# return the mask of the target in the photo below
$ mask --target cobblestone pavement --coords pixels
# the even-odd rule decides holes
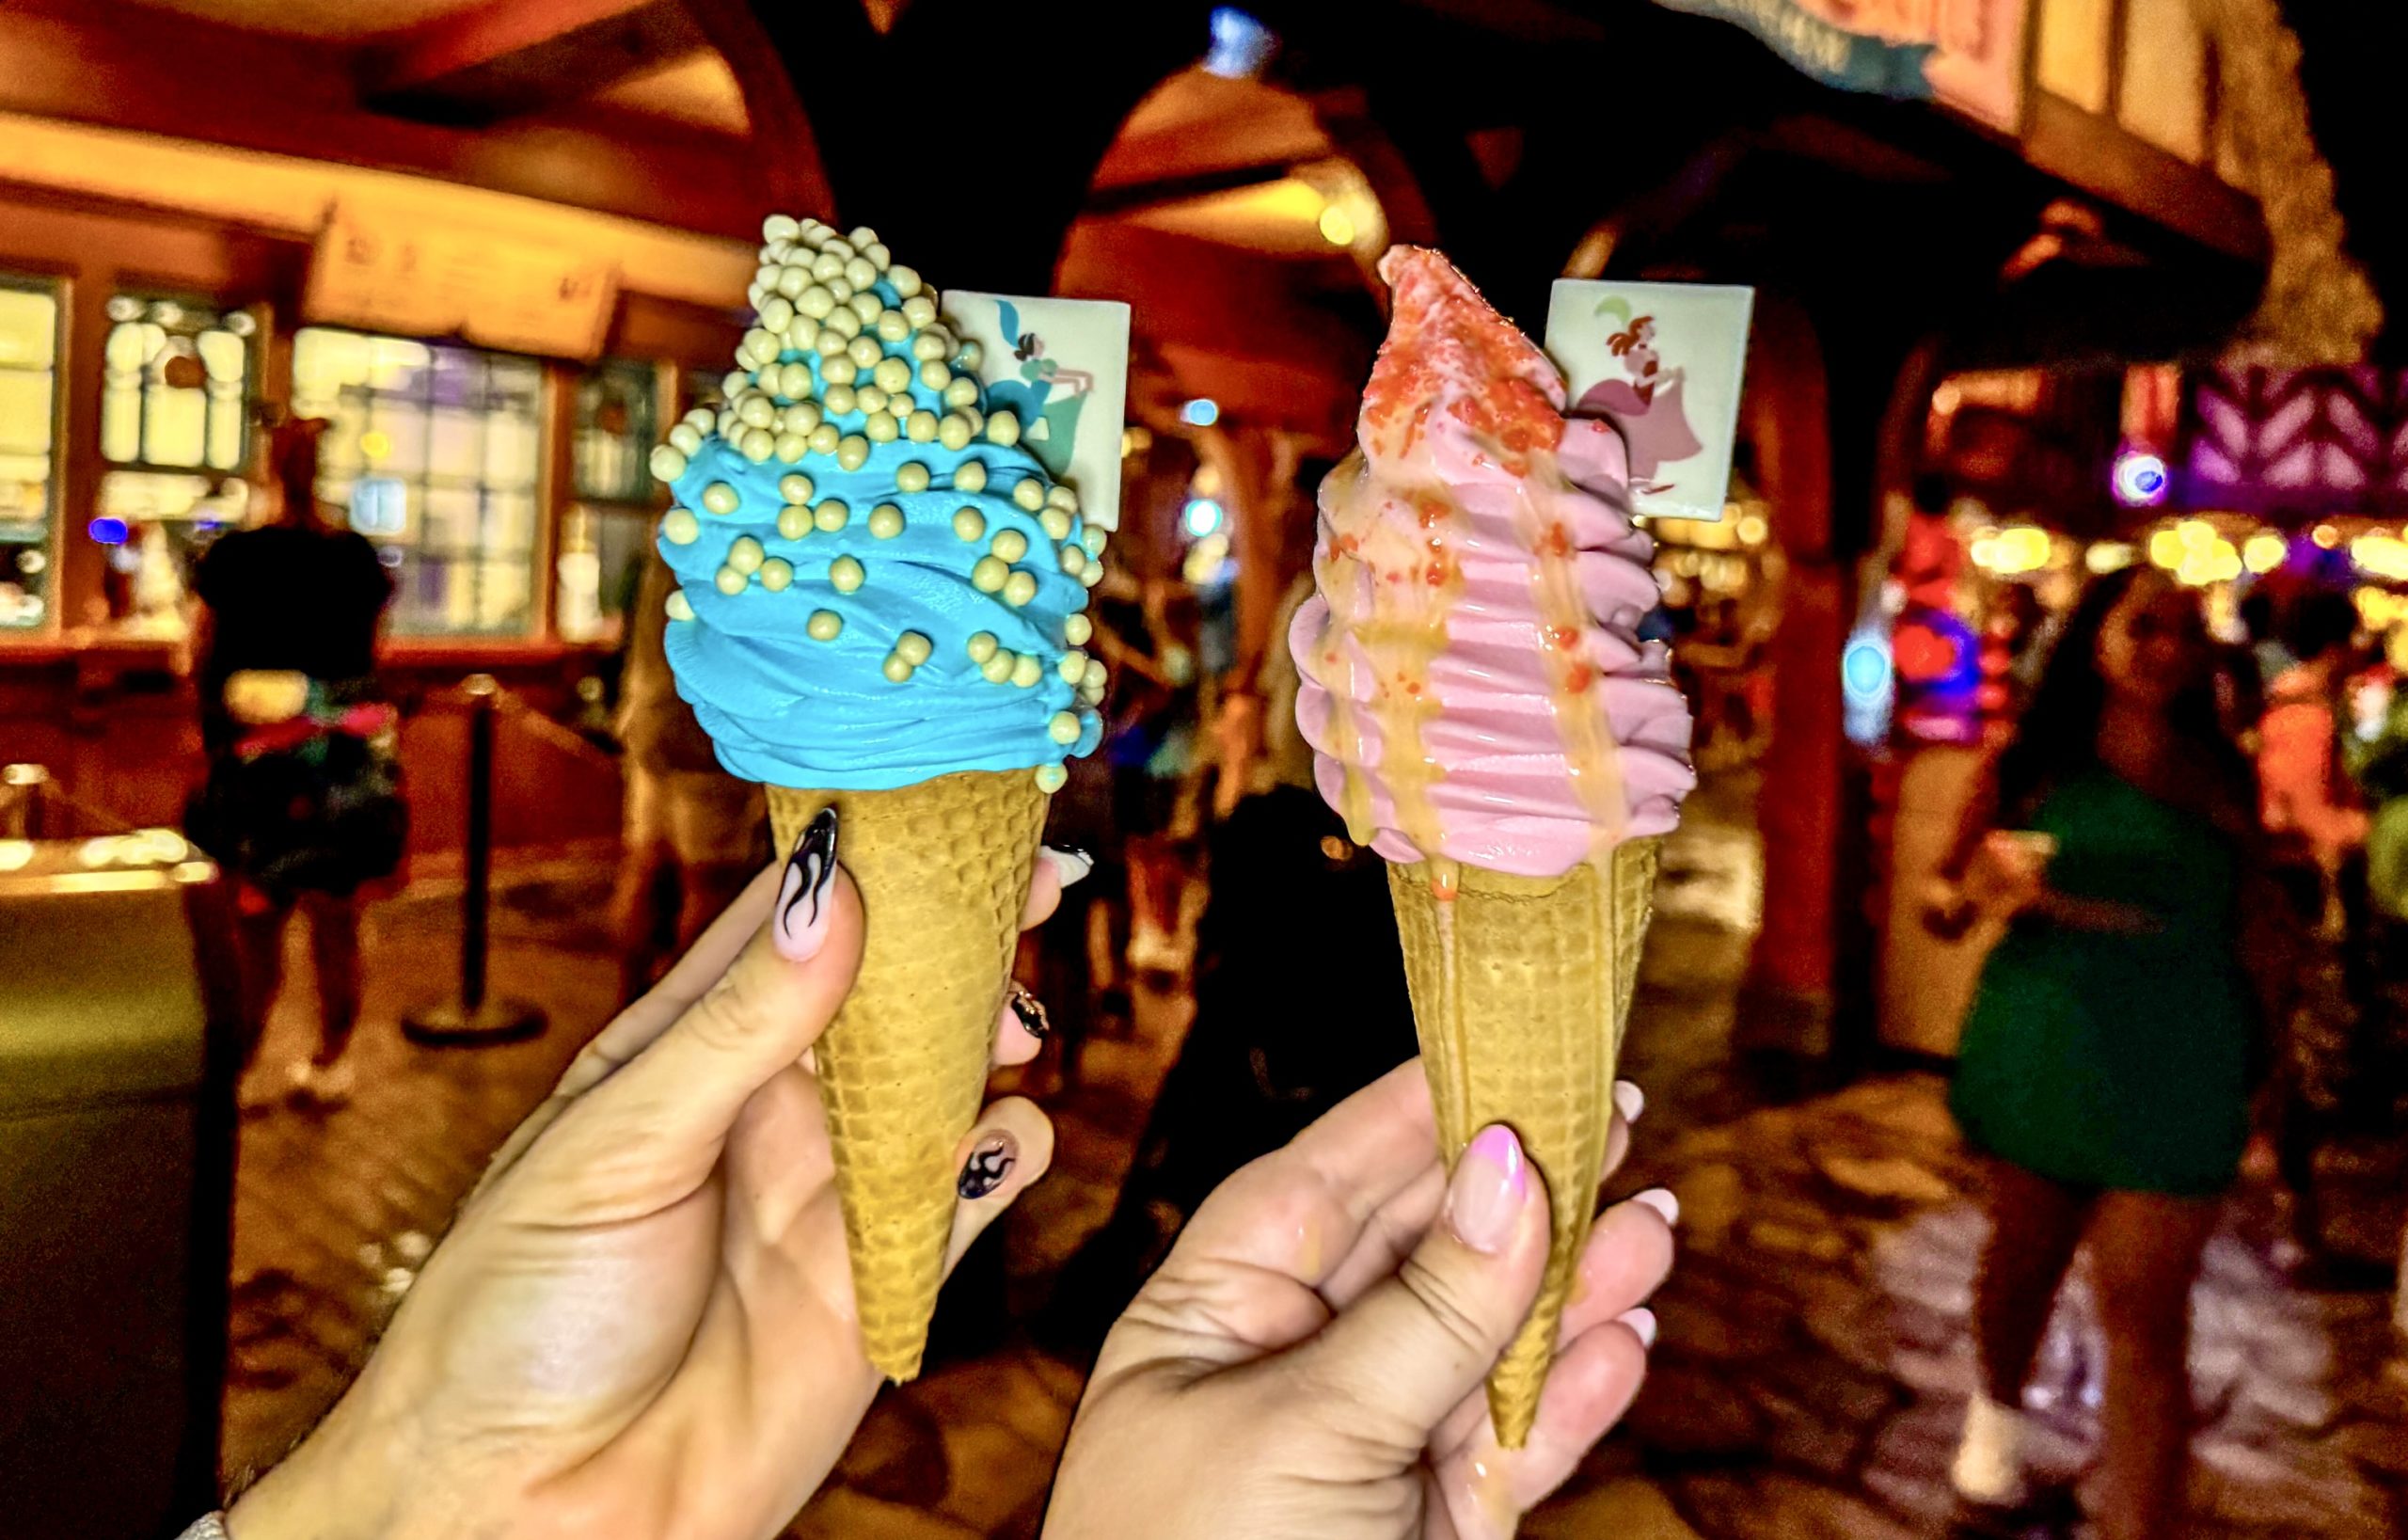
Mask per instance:
[[[1655,1374],[1627,1424],[1525,1532],[1545,1540],[1939,1536],[1953,1516],[1943,1470],[1973,1371],[1965,1316],[1982,1223],[1935,1075],[1888,1075],[1788,1106],[1755,1106],[1728,1061],[1738,975],[1758,897],[1745,799],[1708,792],[1671,852],[1628,1061],[1652,1098],[1622,1190],[1669,1181],[1684,1201],[1682,1262],[1662,1297]],[[286,1007],[246,1088],[263,1109],[246,1120],[237,1212],[235,1338],[225,1463],[230,1475],[271,1459],[314,1421],[349,1375],[489,1151],[607,1013],[613,977],[606,945],[589,924],[605,875],[592,869],[517,882],[499,929],[496,973],[552,1009],[554,1028],[537,1042],[464,1053],[410,1048],[390,1029],[404,995],[444,964],[452,935],[439,906],[409,899],[378,907],[372,924],[359,1095],[339,1113],[308,1116],[276,1103],[277,1075],[306,1046],[305,1017]],[[831,1484],[788,1531],[798,1540],[930,1540],[1033,1536],[1080,1378],[1014,1330],[1080,1239],[1104,1217],[1185,1018],[1182,1001],[1141,996],[1133,1034],[1092,1044],[1083,1086],[1047,1103],[1063,1133],[1054,1173],[1011,1215],[988,1280],[949,1302],[928,1374],[881,1398]],[[2195,1532],[2218,1540],[2399,1535],[2408,1511],[2408,1386],[2384,1294],[2308,1292],[2276,1269],[2273,1200],[2255,1187],[2237,1198],[2197,1294]],[[2097,1378],[2085,1292],[2077,1278],[2050,1341],[2037,1390],[2044,1474],[2075,1479],[2095,1441]]]

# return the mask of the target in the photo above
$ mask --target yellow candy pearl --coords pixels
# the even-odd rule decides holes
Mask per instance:
[[[990,682],[999,685],[1006,683],[1012,676],[1018,662],[1018,656],[1007,649],[998,649],[979,665],[982,675]]]
[[[1040,516],[1040,524],[1049,538],[1058,542],[1067,540],[1071,533],[1072,520],[1069,515],[1056,508],[1048,507]]]
[[[689,544],[697,538],[700,531],[700,521],[690,510],[679,507],[671,509],[663,517],[661,523],[661,536],[672,544],[682,546]]]
[[[881,665],[881,673],[890,682],[901,684],[909,681],[914,672],[913,665],[898,653],[890,653]]]
[[[903,493],[915,493],[927,490],[931,481],[931,474],[926,464],[918,462],[907,462],[896,468],[896,488]]]
[[[865,579],[865,570],[858,560],[849,556],[839,556],[831,564],[829,578],[832,586],[840,594],[851,594],[860,589]]]
[[[1021,424],[1016,417],[1007,411],[998,413],[986,423],[986,436],[990,441],[1003,447],[1009,447],[1019,442],[1021,436]]]
[[[873,536],[881,540],[894,538],[902,533],[906,526],[905,518],[901,511],[893,504],[882,504],[872,511],[868,520],[868,527]]]
[[[791,585],[794,568],[784,559],[772,557],[765,560],[758,572],[758,579],[765,590],[774,593],[784,591]]]
[[[1023,571],[1017,571],[1010,574],[1003,588],[1003,595],[1006,603],[1016,608],[1023,607],[1033,600],[1038,591],[1038,582],[1034,575]]]
[[[987,469],[983,462],[974,460],[963,463],[956,471],[953,482],[955,489],[967,493],[977,493],[986,489],[989,478]]]
[[[928,661],[933,650],[931,640],[922,632],[906,631],[898,637],[895,649],[895,654],[915,668]]]
[[[1049,722],[1048,728],[1049,737],[1057,743],[1067,746],[1077,743],[1083,730],[1079,717],[1072,711],[1066,710],[1055,713]]]
[[[974,663],[983,665],[995,655],[999,647],[998,640],[992,633],[981,631],[973,634],[967,641],[967,653]]]
[[[1043,483],[1036,478],[1032,477],[1022,480],[1013,489],[1012,500],[1019,507],[1030,512],[1036,512],[1045,507],[1046,488]]]
[[[994,594],[1004,591],[1014,577],[1024,577],[1028,575],[1012,573],[1007,564],[990,554],[980,559],[974,566],[971,576],[972,586],[982,593]]]
[[[737,538],[730,546],[726,558],[727,565],[748,577],[759,569],[765,559],[765,550],[757,539],[748,535]]]
[[[843,628],[843,619],[837,612],[826,610],[813,611],[806,625],[806,632],[814,641],[832,642],[839,636]]]
[[[741,594],[749,586],[750,578],[731,565],[723,565],[715,573],[714,584],[721,594],[732,596]]]
[[[1074,613],[1067,617],[1065,624],[1066,640],[1074,647],[1083,646],[1093,637],[1093,625],[1091,619],[1084,613]]]
[[[818,504],[812,512],[813,525],[822,532],[835,532],[844,529],[849,521],[850,512],[848,504],[839,500],[831,499]]]
[[[1011,677],[1012,684],[1021,689],[1032,689],[1043,678],[1044,669],[1041,659],[1033,655],[1021,655],[1015,662]]]
[[[788,505],[781,510],[776,519],[776,528],[781,536],[789,540],[799,540],[805,536],[814,527],[812,511],[800,505]]]
[[[832,454],[838,450],[842,436],[840,430],[832,423],[824,422],[807,434],[809,447],[814,453]]]
[[[934,413],[925,409],[916,409],[911,413],[905,423],[905,435],[911,442],[922,443],[935,442],[939,437],[941,430],[939,420]]]
[[[839,444],[836,457],[840,467],[847,470],[858,470],[865,464],[870,452],[870,445],[867,439],[858,436],[848,436]]]
[[[723,516],[735,513],[739,505],[740,498],[735,487],[723,482],[710,484],[704,491],[702,500],[705,509],[711,513]]]
[[[1076,545],[1065,545],[1059,552],[1059,564],[1066,573],[1075,577],[1081,575],[1087,565],[1087,557],[1083,548]]]
[[[1026,536],[1017,530],[1006,529],[995,535],[991,548],[994,555],[1008,563],[1017,563],[1027,554],[1029,544]]]
[[[985,517],[979,510],[972,507],[962,507],[953,516],[952,527],[956,536],[965,542],[975,542],[984,536],[987,526]]]
[[[1074,687],[1083,682],[1088,658],[1082,652],[1074,650],[1066,654],[1062,659],[1058,671],[1065,681]]]
[[[1049,795],[1059,791],[1067,783],[1068,773],[1064,767],[1057,765],[1047,765],[1036,769],[1035,779],[1040,790]]]
[[[667,598],[664,608],[671,620],[683,622],[694,620],[694,612],[690,601],[682,589],[673,589]]]

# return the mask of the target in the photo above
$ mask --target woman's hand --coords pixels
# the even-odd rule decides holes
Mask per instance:
[[[1972,851],[1962,885],[1963,896],[1982,918],[1999,921],[2010,920],[2039,903],[2047,893],[2045,880],[2049,857],[2016,831],[1991,830]]]
[[[1108,1338],[1069,1437],[1044,1532],[1048,1540],[1231,1540],[1309,1535],[1318,1540],[1505,1540],[1525,1512],[1563,1481],[1636,1395],[1656,1326],[1639,1305],[1665,1278],[1671,1260],[1671,1195],[1653,1192],[1605,1212],[1592,1233],[1532,1435],[1524,1450],[1501,1451],[1491,1429],[1482,1386],[1536,1295],[1547,1244],[1546,1194],[1510,1132],[1495,1125],[1477,1137],[1450,1182],[1438,1155],[1430,1099],[1417,1060],[1349,1100],[1286,1148],[1243,1169],[1210,1199]],[[1628,1146],[1617,1119],[1608,1168]]]
[[[847,1244],[810,1050],[850,986],[861,956],[863,914],[851,881],[833,865],[833,816],[810,832],[788,863],[755,881],[659,986],[601,1033],[511,1139],[418,1280],[360,1377],[309,1440],[231,1509],[230,1540],[584,1535],[750,1540],[773,1534],[817,1488],[878,1389],[856,1326]],[[948,1266],[1047,1167],[1053,1131],[1033,1103],[1010,1099],[987,1109],[958,1152],[994,1184],[959,1204]],[[1060,896],[1059,867],[1041,860],[1026,924],[1051,913]],[[1038,1046],[1006,1011],[1000,1057],[1025,1061]]]

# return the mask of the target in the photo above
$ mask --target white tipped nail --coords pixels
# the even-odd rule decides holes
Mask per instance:
[[[1042,846],[1039,854],[1054,866],[1064,888],[1073,885],[1089,875],[1094,865],[1093,858],[1083,850]]]
[[[1669,1227],[1677,1225],[1680,1210],[1679,1200],[1670,1189],[1658,1187],[1635,1195],[1629,1201],[1650,1208],[1658,1214]]]
[[[1634,1332],[1640,1340],[1643,1347],[1652,1349],[1658,1334],[1658,1322],[1654,1312],[1643,1306],[1625,1312],[1617,1319]]]
[[[1629,1080],[1617,1080],[1612,1088],[1613,1100],[1625,1124],[1635,1124],[1640,1117],[1646,1104],[1645,1095],[1639,1086]]]

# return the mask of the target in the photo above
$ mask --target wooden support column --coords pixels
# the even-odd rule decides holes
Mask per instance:
[[[1834,548],[1830,403],[1819,339],[1803,308],[1786,296],[1766,293],[1756,301],[1742,430],[1753,447],[1761,487],[1772,509],[1772,530],[1787,559],[1780,629],[1771,650],[1777,663],[1771,730],[1757,816],[1765,850],[1764,918],[1751,958],[1739,1029],[1740,1047],[1819,1056],[1828,1051],[1838,957],[1835,925],[1841,896],[1833,890],[1843,835],[1841,652],[1852,619],[1847,571]]]

